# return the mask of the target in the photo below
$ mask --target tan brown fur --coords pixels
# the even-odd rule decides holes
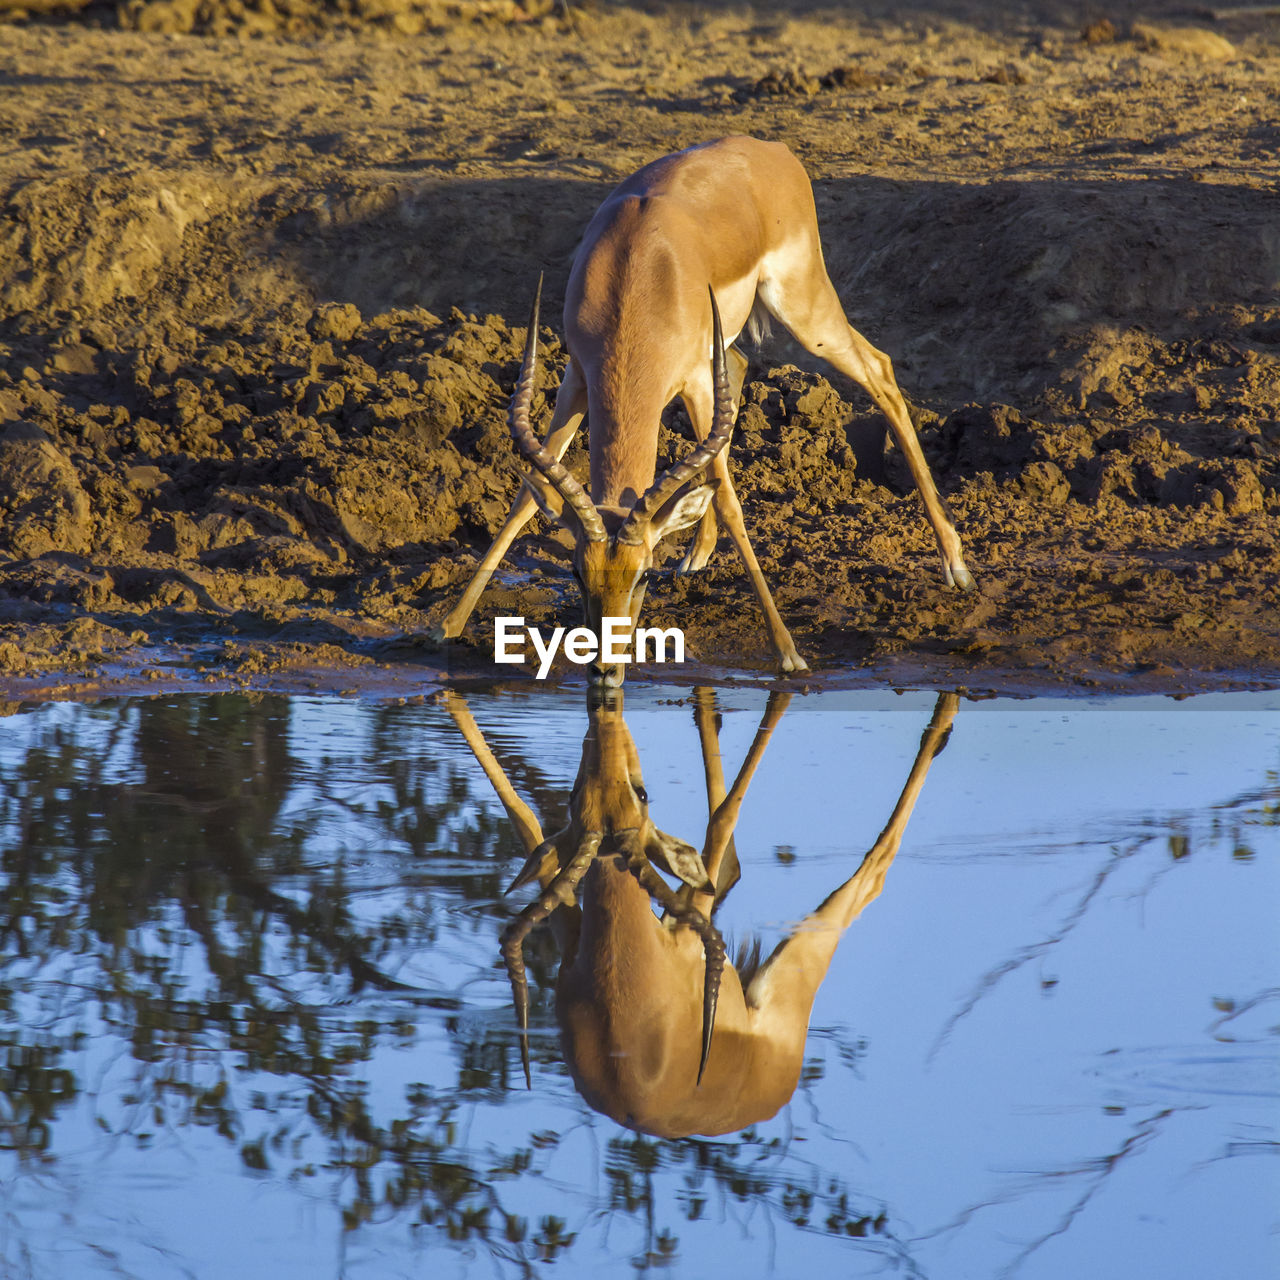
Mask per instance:
[[[957,534],[929,472],[888,359],[849,325],[823,263],[812,189],[801,164],[782,144],[732,136],[653,161],[623,182],[605,201],[588,226],[568,282],[564,325],[570,360],[544,447],[558,459],[586,416],[590,421],[590,499],[601,507],[627,510],[653,485],[661,412],[673,397],[681,396],[700,441],[712,432],[715,398],[709,355],[712,341],[708,286],[718,306],[729,343],[764,312],[779,320],[803,345],[864,387],[884,413],[915,480],[937,539],[945,580],[965,589],[972,586]],[[719,487],[681,570],[702,568],[715,546],[717,520],[726,528],[748,571],[782,672],[807,670],[777,609],[752,549],[723,447],[708,464]],[[440,628],[443,638],[459,635],[489,576],[538,503],[554,519],[562,516],[552,487],[534,472],[464,595]],[[629,575],[652,564],[652,546],[640,560],[629,550],[608,571]],[[730,379],[736,406],[746,362],[735,352]],[[583,577],[588,616],[601,613],[591,599],[602,591],[593,578]],[[617,669],[594,673],[610,684],[622,679]],[[611,616],[638,615],[638,604]]]
[[[555,1001],[565,1055],[578,1088],[592,1106],[630,1128],[664,1136],[727,1133],[772,1116],[790,1098],[798,1081],[812,1005],[844,929],[880,894],[933,759],[944,744],[959,703],[955,694],[940,695],[907,780],[886,826],[852,877],[837,887],[743,983],[733,965],[725,965],[705,1069],[699,1079],[704,1009],[704,950],[696,932],[660,921],[645,890],[615,851],[618,837],[633,830],[651,851],[662,845],[713,888],[690,892],[690,905],[708,917],[736,876],[733,836],[743,798],[791,695],[773,695],[733,785],[726,789],[719,751],[714,698],[704,689],[695,693],[695,716],[703,751],[710,816],[699,862],[689,863],[692,847],[659,832],[651,821],[635,745],[622,716],[621,693],[594,703],[571,801],[570,823],[550,841],[560,851],[527,868],[546,889],[586,832],[605,833],[582,883],[582,909],[562,907],[549,917],[562,955]],[[445,704],[493,783],[532,858],[542,846],[542,832],[497,766],[461,697],[450,693]]]

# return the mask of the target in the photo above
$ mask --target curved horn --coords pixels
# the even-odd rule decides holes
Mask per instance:
[[[537,364],[537,328],[543,279],[540,275],[530,318],[521,372],[508,412],[508,423],[513,440],[523,455],[547,480],[574,511],[591,541],[604,541],[608,537],[598,511],[588,495],[562,464],[538,440],[531,426],[530,414]]]
[[[640,541],[639,530],[684,483],[704,469],[729,442],[734,423],[734,404],[726,369],[721,321],[713,289],[709,286],[713,325],[712,366],[714,393],[714,408],[712,428],[705,439],[680,463],[675,464],[659,476],[635,505],[616,536],[618,542],[635,544]]]
[[[527,1088],[531,1088],[531,1073],[528,1042],[528,988],[522,948],[524,940],[536,925],[547,919],[559,906],[571,906],[575,903],[577,887],[597,853],[604,833],[598,831],[587,831],[582,837],[575,857],[553,879],[534,901],[525,907],[504,931],[501,938],[501,951],[512,990],[514,1007],[521,1039],[521,1057]]]
[[[640,845],[637,833],[633,833],[620,847],[627,860],[627,868],[651,896],[677,921],[697,933],[703,943],[704,963],[703,1017],[699,1063],[696,1084],[700,1085],[708,1059],[714,1027],[720,986],[726,962],[726,948],[723,937],[717,927],[695,907],[683,901],[656,872]]]

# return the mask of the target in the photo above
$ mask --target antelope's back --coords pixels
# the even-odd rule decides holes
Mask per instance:
[[[771,1117],[789,1100],[799,1080],[805,1037],[773,1038],[760,1034],[732,965],[724,970],[712,1046],[701,1085],[697,1083],[703,1009],[704,955],[701,942],[689,929],[669,930],[655,917],[649,897],[630,874],[606,858],[594,863],[584,883],[581,927],[574,956],[563,961],[557,982],[556,1009],[566,1059],[579,1092],[593,1108],[629,1128],[664,1137],[724,1134]]]
[[[606,199],[589,224],[573,266],[566,296],[565,325],[571,348],[637,336],[632,330],[678,327],[685,309],[702,318],[707,311],[706,292],[709,285],[717,292],[727,338],[736,335],[746,323],[762,264],[788,239],[807,238],[816,226],[811,186],[801,164],[785,145],[741,136],[705,143],[653,161],[623,181]]]

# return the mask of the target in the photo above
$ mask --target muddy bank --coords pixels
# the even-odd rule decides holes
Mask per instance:
[[[0,175],[0,677],[13,689],[92,687],[95,680],[320,678],[345,689],[351,670],[484,673],[496,614],[571,621],[578,611],[564,541],[536,524],[515,549],[461,643],[437,649],[424,638],[457,596],[513,495],[519,474],[503,422],[532,281],[544,269],[554,297],[583,224],[611,184],[647,158],[709,136],[745,131],[789,140],[813,174],[829,267],[855,324],[893,355],[932,469],[956,514],[980,591],[967,597],[943,589],[919,501],[864,398],[779,340],[757,355],[744,397],[732,460],[755,548],[801,651],[824,679],[911,674],[980,688],[1031,683],[1180,688],[1280,674],[1280,197],[1280,137],[1265,105],[1280,72],[1275,23],[1218,24],[1199,45],[1161,14],[1116,13],[1110,31],[1083,32],[1048,8],[1005,11],[997,28],[953,6],[828,19],[701,10],[579,12],[571,32],[557,10],[531,22],[440,7],[417,33],[235,42],[68,24],[8,26],[0,74],[16,95]],[[770,661],[753,596],[725,538],[709,570],[688,579],[659,574],[647,606],[653,621],[679,622],[708,670],[766,672]],[[538,407],[543,422],[563,363],[552,307]],[[689,447],[682,412],[669,412],[663,458]]]
[[[279,328],[268,350],[243,330],[195,329],[160,348],[128,348],[88,325],[64,332],[43,369],[0,392],[3,526],[0,664],[12,675],[110,661],[132,644],[198,644],[215,635],[253,646],[284,638],[353,655],[389,657],[388,641],[416,647],[430,665],[474,672],[488,663],[494,614],[520,614],[543,626],[577,614],[565,540],[544,531],[522,540],[483,602],[465,642],[438,651],[421,639],[457,596],[519,481],[502,414],[524,335],[501,320],[398,311],[365,320],[348,304],[318,308],[303,325]],[[1101,672],[1268,669],[1275,654],[1280,557],[1275,534],[1280,495],[1274,426],[1229,413],[1207,423],[1194,394],[1210,377],[1246,390],[1250,370],[1278,359],[1267,342],[1236,332],[1148,350],[1149,370],[1127,365],[1110,391],[1044,393],[1029,410],[997,402],[918,412],[921,439],[962,528],[980,591],[967,597],[941,587],[932,541],[904,465],[853,444],[878,437],[878,420],[817,375],[778,365],[747,385],[735,446],[736,475],[759,556],[803,652],[818,669],[882,662],[895,654],[945,658],[954,670],[1012,667],[1089,681]],[[712,567],[695,577],[659,576],[649,594],[652,619],[683,624],[699,660],[724,667],[768,667],[756,606],[731,549],[722,546]],[[687,448],[687,424],[673,411],[663,457]],[[546,390],[553,390],[560,353],[547,330]],[[10,363],[32,370],[33,351],[16,338]],[[239,660],[222,646],[208,657],[213,666]],[[1101,410],[1072,409],[1072,398],[1104,402]],[[576,445],[569,464],[583,471],[586,459]]]

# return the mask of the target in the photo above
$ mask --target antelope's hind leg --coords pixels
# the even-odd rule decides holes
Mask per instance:
[[[538,508],[530,486],[539,485],[549,504],[558,510],[560,498],[537,472],[531,471],[522,484],[505,521],[475,572],[458,603],[433,633],[433,638],[439,640],[454,639],[462,633],[492,574],[502,560],[510,546]],[[558,393],[554,412],[544,447],[558,460],[569,447],[584,418],[587,405],[586,387],[574,363],[570,362]]]
[[[945,503],[937,489],[913,427],[890,360],[849,324],[839,299],[824,269],[814,224],[815,245],[808,255],[769,288],[769,309],[810,352],[829,363],[864,388],[887,419],[891,431],[906,460],[937,541],[945,582],[962,590],[971,590],[975,583],[964,562],[961,541]]]
[[[678,575],[705,569],[715,549],[718,538],[718,522],[713,505],[704,513],[688,551],[677,568]],[[726,364],[735,406],[739,406],[748,365],[747,357],[734,345],[730,345],[726,352]]]
[[[946,584],[964,591],[972,590],[976,584],[964,561],[961,541],[946,503],[939,493],[911,422],[904,399],[894,377],[890,357],[881,352],[850,326],[848,330],[853,357],[848,367],[837,366],[865,388],[887,419],[894,438],[905,458],[926,510],[926,514],[935,534]]]

